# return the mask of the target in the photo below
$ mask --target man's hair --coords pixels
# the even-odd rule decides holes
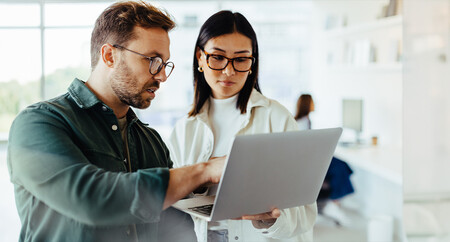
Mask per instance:
[[[246,82],[240,91],[238,96],[238,100],[236,106],[242,114],[246,113],[247,104],[253,89],[254,88],[261,93],[258,80],[259,53],[257,40],[255,32],[248,20],[241,14],[237,12],[232,12],[225,9],[214,14],[208,18],[201,28],[196,43],[196,48],[194,51],[193,66],[194,101],[192,109],[189,111],[188,116],[192,117],[200,113],[201,109],[206,101],[211,95],[211,89],[207,83],[203,74],[198,71],[199,64],[196,55],[196,51],[197,49],[204,50],[204,47],[209,40],[220,36],[237,32],[249,38],[252,43],[252,55],[255,59],[255,63],[251,68],[252,73],[248,75]]]
[[[91,65],[92,71],[96,66],[99,59],[101,46],[106,43],[121,45],[125,45],[129,41],[135,38],[133,31],[135,27],[151,28],[156,27],[169,31],[175,27],[175,23],[167,12],[143,1],[124,1],[115,3],[105,9],[97,19],[91,37]]]

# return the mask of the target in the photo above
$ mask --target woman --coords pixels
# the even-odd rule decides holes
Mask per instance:
[[[304,130],[311,129],[311,122],[309,116],[310,112],[314,111],[314,103],[312,98],[311,95],[307,94],[303,94],[298,98],[297,105],[297,114],[296,112],[295,118],[298,124],[300,130]]]
[[[220,11],[209,18],[202,26],[196,44],[193,69],[194,75],[194,100],[192,108],[186,117],[178,121],[169,141],[169,148],[176,167],[201,162],[207,157],[215,157],[227,155],[234,136],[259,133],[281,132],[297,129],[297,124],[287,109],[275,101],[262,96],[258,83],[258,69],[259,55],[256,35],[252,27],[245,17],[239,13],[233,13],[229,11]],[[262,220],[230,220],[217,223],[208,223],[203,220],[194,218],[196,233],[199,241],[226,241],[231,240],[260,241],[267,237],[275,239],[290,238],[296,241],[312,241],[312,229],[317,213],[316,203],[310,205],[278,211],[278,216],[266,215]]]

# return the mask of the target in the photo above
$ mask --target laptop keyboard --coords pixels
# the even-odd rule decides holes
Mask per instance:
[[[196,212],[198,212],[206,215],[210,215],[213,207],[213,204],[207,204],[209,205],[205,205],[196,207],[188,208]]]

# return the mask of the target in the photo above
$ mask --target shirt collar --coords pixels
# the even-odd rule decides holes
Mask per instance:
[[[253,108],[260,106],[267,107],[269,104],[269,100],[266,98],[259,92],[255,89],[253,89],[248,102],[247,107],[247,114],[249,114]]]
[[[69,95],[73,98],[75,102],[80,108],[87,109],[92,107],[99,103],[102,103],[90,89],[86,86],[84,81],[80,80],[76,77],[73,82],[71,84],[68,89]]]
[[[91,108],[96,105],[99,104],[106,106],[101,100],[97,98],[97,97],[85,84],[85,82],[77,78],[76,77],[69,87],[68,91],[70,95],[78,106],[83,109],[87,109]],[[131,124],[138,120],[137,116],[134,112],[131,107],[130,107],[127,113],[128,120],[129,124]],[[141,124],[148,125],[143,123]]]

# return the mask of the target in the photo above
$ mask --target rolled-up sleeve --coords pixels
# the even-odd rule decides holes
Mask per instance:
[[[56,114],[41,108],[34,108],[23,111],[15,120],[10,130],[10,135],[8,147],[8,164],[11,180],[16,186],[21,186],[45,205],[67,217],[85,224],[96,226],[122,225],[157,221],[163,205],[169,180],[169,170],[165,168],[142,169],[132,173],[106,171],[90,163],[88,159],[79,148],[73,138],[73,130]]]

